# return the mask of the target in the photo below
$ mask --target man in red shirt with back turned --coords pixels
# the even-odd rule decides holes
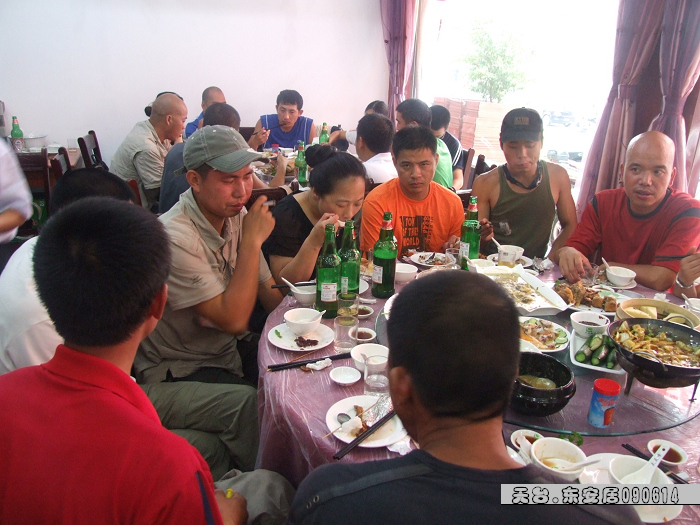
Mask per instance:
[[[23,368],[0,376],[0,500],[0,523],[142,524],[171,523],[204,524],[246,524],[247,516],[246,501],[239,493],[228,497],[216,489],[206,463],[198,452],[182,438],[164,428],[144,392],[129,375],[138,344],[154,328],[162,314],[167,298],[166,281],[170,265],[169,237],[154,215],[142,208],[106,197],[85,198],[62,209],[47,223],[35,246],[34,273],[39,295],[65,344],[59,345],[53,358],[43,365]]]

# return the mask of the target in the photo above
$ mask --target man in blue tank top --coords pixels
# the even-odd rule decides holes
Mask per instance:
[[[561,166],[540,160],[543,137],[543,126],[541,118],[534,109],[518,108],[507,113],[502,122],[500,144],[507,163],[474,179],[472,195],[478,197],[479,220],[483,223],[481,252],[489,254],[497,252],[496,247],[490,241],[493,237],[502,244],[524,247],[524,256],[542,258],[546,255],[555,215],[562,227],[561,232],[555,240],[549,253],[556,253],[564,244],[576,227],[577,221],[575,205],[571,193],[571,184],[566,170]]]
[[[276,114],[262,115],[256,124],[254,132],[247,143],[255,150],[261,145],[268,149],[274,143],[282,147],[294,148],[300,140],[309,145],[317,135],[312,119],[303,116],[303,98],[296,90],[284,90],[279,93],[276,103]]]

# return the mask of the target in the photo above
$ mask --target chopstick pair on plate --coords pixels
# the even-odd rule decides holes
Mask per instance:
[[[372,425],[368,430],[361,434],[334,455],[333,459],[339,460],[379,429],[396,415],[395,411],[392,409],[386,414]]]

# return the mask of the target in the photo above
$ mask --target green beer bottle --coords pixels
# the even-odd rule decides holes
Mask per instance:
[[[329,135],[327,127],[327,125],[324,121],[321,133],[319,137],[319,143],[328,143],[329,141]]]
[[[462,225],[461,231],[460,248],[460,265],[463,270],[468,270],[467,263],[467,259],[478,259],[479,255],[480,239],[480,224],[478,218],[477,196],[472,196],[470,200],[465,220]]]
[[[325,240],[317,261],[316,270],[317,288],[315,308],[319,311],[327,310],[322,318],[333,318],[337,317],[338,303],[337,297],[338,293],[338,284],[340,280],[340,270],[341,262],[336,250],[335,241],[335,230],[334,225],[328,224],[325,228]]]
[[[359,293],[360,265],[360,253],[356,246],[354,223],[353,219],[345,222],[343,238],[339,254],[341,261],[341,276],[340,283],[341,293]]]
[[[22,152],[25,148],[25,142],[23,137],[23,133],[19,126],[17,117],[13,115],[12,120],[11,141],[15,152]]]
[[[295,168],[297,172],[297,179],[300,187],[308,187],[308,181],[307,177],[308,171],[308,166],[305,157],[304,147],[305,145],[303,141],[299,141],[299,147],[296,159],[295,160]]]
[[[396,263],[398,252],[397,244],[393,237],[392,212],[384,212],[379,238],[374,246],[373,257],[372,295],[379,298],[387,298],[391,296],[395,293],[394,283]]]

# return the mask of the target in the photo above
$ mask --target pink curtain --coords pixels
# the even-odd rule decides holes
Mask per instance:
[[[613,85],[595,135],[584,170],[577,205],[579,221],[588,202],[597,191],[618,187],[619,183],[619,166],[623,160],[626,147],[632,136],[639,76],[648,63],[658,40],[665,2],[654,0],[620,0],[614,58]]]
[[[686,157],[686,127],[682,111],[688,96],[694,87],[700,75],[700,2],[684,0],[666,1],[665,6],[660,44],[660,70],[663,104],[661,112],[652,122],[650,128],[667,134],[676,143],[675,162],[677,173],[673,186],[682,191],[687,191],[694,195],[697,188],[700,166],[695,172],[693,178],[692,165]],[[687,177],[687,171],[691,176]]]
[[[389,67],[389,94],[388,98],[389,116],[393,121],[396,106],[406,98],[410,96],[410,81],[412,68],[416,30],[416,4],[417,0],[380,0],[381,14],[385,46]]]

